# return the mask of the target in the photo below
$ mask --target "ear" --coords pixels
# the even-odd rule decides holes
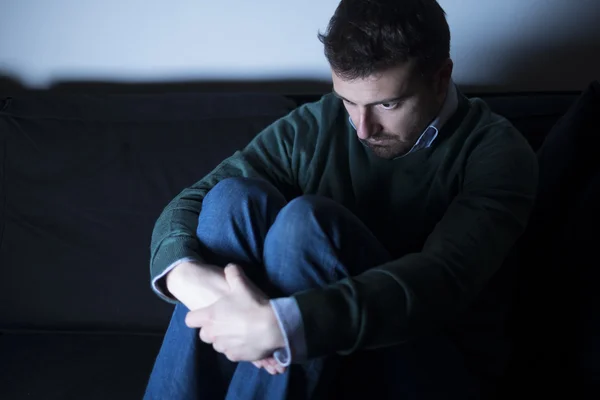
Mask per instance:
[[[453,69],[453,62],[449,57],[437,71],[435,81],[435,85],[436,97],[440,103],[444,101],[451,80]]]

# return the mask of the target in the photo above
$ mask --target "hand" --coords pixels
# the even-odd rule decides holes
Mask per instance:
[[[170,272],[167,276],[167,286],[170,292],[189,309],[192,310],[205,307],[210,305],[227,293],[230,289],[224,274],[223,268],[211,265],[192,262],[184,262],[179,265]],[[281,366],[272,356],[252,363],[258,368],[263,368],[272,375],[284,373],[287,368]]]
[[[229,285],[229,292],[210,306],[189,312],[186,317],[186,325],[192,328],[200,328],[200,338],[203,342],[211,344],[216,351],[222,353],[231,361],[262,361],[271,357],[275,350],[285,345],[283,335],[279,327],[276,317],[267,297],[248,279],[239,266],[230,263],[224,271],[226,281]]]
[[[272,375],[282,374],[288,369],[280,365],[274,357],[270,357],[257,361],[251,362],[258,368],[265,368],[266,371]]]
[[[223,268],[217,266],[192,262],[183,262],[177,266],[167,274],[166,279],[167,288],[172,295],[189,309],[193,310],[209,306],[228,293],[230,289],[225,279]]]

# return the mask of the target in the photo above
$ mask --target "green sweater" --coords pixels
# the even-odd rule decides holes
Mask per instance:
[[[393,160],[379,159],[358,140],[341,101],[330,93],[317,102],[301,106],[265,129],[246,147],[226,159],[204,178],[178,195],[165,209],[156,223],[151,242],[151,273],[153,280],[162,275],[170,264],[185,257],[202,259],[195,233],[203,198],[220,180],[230,177],[261,177],[271,182],[289,199],[305,194],[315,194],[332,198],[355,213],[394,256],[394,260],[324,288],[304,291],[294,295],[301,312],[309,358],[335,353],[348,354],[359,349],[368,349],[403,343],[413,338],[437,331],[468,307],[499,268],[526,226],[534,201],[537,183],[537,162],[534,152],[521,134],[505,119],[492,113],[481,99],[468,99],[459,93],[459,109],[444,126],[432,146]]]

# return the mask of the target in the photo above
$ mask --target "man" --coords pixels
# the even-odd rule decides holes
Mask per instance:
[[[464,98],[451,80],[453,65],[449,55],[450,35],[444,12],[435,0],[342,0],[321,40],[331,67],[334,91],[315,103],[303,105],[261,132],[247,147],[222,162],[215,170],[171,201],[158,220],[152,238],[151,272],[153,287],[162,298],[177,304],[147,388],[146,399],[189,399],[196,398],[259,399],[361,397],[420,399],[478,399],[502,372],[504,348],[485,340],[503,334],[495,329],[501,322],[500,308],[478,310],[483,319],[463,324],[471,309],[484,307],[479,299],[486,292],[527,224],[537,183],[537,159],[525,140],[505,119],[493,114],[481,100]],[[482,342],[487,346],[478,354],[466,345]]]

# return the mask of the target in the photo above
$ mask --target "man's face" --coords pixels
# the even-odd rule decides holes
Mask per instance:
[[[382,158],[391,159],[408,152],[425,129],[437,115],[444,101],[448,82],[440,85],[440,77],[444,74],[439,72],[428,83],[419,75],[413,61],[370,76],[364,79],[344,80],[333,71],[332,75],[334,92],[342,99],[352,121],[356,127],[358,138],[372,150],[374,154]]]

